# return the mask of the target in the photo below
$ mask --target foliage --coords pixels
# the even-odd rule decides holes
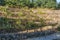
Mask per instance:
[[[0,0],[0,5],[4,6],[5,4],[5,0]]]
[[[22,7],[26,6],[31,7],[42,7],[51,8],[55,8],[56,6],[56,0],[0,0],[1,1],[0,5],[6,5],[15,7],[16,6]]]
[[[57,30],[60,31],[60,26],[59,24]]]
[[[60,9],[60,1],[57,6],[57,9]]]
[[[5,12],[7,9],[7,7],[0,6],[0,11]]]
[[[34,28],[39,28],[39,27],[45,26],[44,22],[45,23],[43,19],[40,20],[40,24],[36,24],[35,22],[32,21],[29,21],[28,19],[23,20],[23,19],[10,19],[10,18],[4,18],[2,17],[0,18],[0,29],[10,29],[10,28],[13,28],[13,29],[18,29],[18,30],[25,30],[25,29],[34,29]],[[26,21],[27,20],[27,21]]]

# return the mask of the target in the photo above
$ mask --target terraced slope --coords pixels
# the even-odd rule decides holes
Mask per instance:
[[[6,8],[3,7],[0,9],[0,19],[2,19],[0,20],[2,24],[2,25],[0,25],[1,27],[0,27],[1,29],[8,30],[9,33],[10,30],[15,30],[16,31],[17,30],[17,31],[20,31],[24,29],[25,30],[29,29],[30,30],[30,29],[36,29],[37,28],[45,27],[45,26],[48,27],[48,26],[52,26],[53,27],[53,26],[55,27],[60,22],[60,16],[59,16],[60,14],[59,14],[60,10],[52,10],[52,9],[41,9],[41,8],[37,8],[35,9],[35,8],[9,8],[9,7],[6,7]],[[5,21],[3,22],[3,21]],[[1,20],[2,20],[2,21]],[[29,26],[30,25],[30,26]],[[32,26],[33,25],[33,26]],[[3,32],[4,32],[4,31]]]

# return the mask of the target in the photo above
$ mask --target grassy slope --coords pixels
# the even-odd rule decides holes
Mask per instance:
[[[22,29],[26,30],[24,29],[30,29],[39,28],[44,26],[48,26],[46,25],[51,26],[56,25],[57,21],[59,21],[59,17],[60,19],[59,14],[60,16],[59,11],[57,15],[57,10],[48,9],[36,8],[26,8],[28,7],[22,8],[14,8],[4,7],[0,6],[0,31],[2,29],[10,31],[9,30],[11,29],[16,31],[17,30],[24,30]],[[58,18],[57,19],[57,17],[58,17]],[[55,20],[56,19],[58,20]]]

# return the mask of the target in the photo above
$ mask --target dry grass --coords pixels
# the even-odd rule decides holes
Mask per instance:
[[[39,28],[38,25],[42,25],[43,26],[43,25],[52,26],[52,25],[56,25],[56,23],[58,23],[60,21],[60,16],[59,16],[60,15],[59,12],[60,10],[52,10],[52,9],[47,9],[45,8],[44,10],[43,8],[27,8],[26,6],[25,8],[9,8],[9,7],[5,8],[2,7],[2,8],[0,8],[1,11],[0,14],[1,16],[0,17],[4,17],[9,19],[15,19],[16,20],[20,19],[21,23],[19,21],[16,21],[16,24],[18,24],[21,25],[21,29],[23,29],[24,28],[25,29],[25,26],[27,25],[26,23],[28,22],[29,23],[28,26],[31,25],[31,21],[33,24],[35,26],[34,24],[37,24],[37,26],[35,27]],[[16,27],[18,29],[20,28],[20,26],[19,27]],[[41,17],[43,20],[41,20]],[[21,23],[24,25],[21,25]],[[44,23],[44,22],[46,22]],[[47,30],[45,29],[45,30]],[[3,10],[2,10],[3,9]],[[22,20],[22,21],[21,20]],[[41,21],[40,20],[41,20]],[[44,22],[43,21],[44,21]],[[15,24],[15,23],[14,23]]]

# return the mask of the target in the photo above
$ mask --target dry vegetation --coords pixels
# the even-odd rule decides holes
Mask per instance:
[[[18,8],[4,7],[0,6],[0,30],[4,29],[5,30],[9,30],[7,31],[12,30],[16,31],[20,30],[18,31],[29,29],[33,29],[42,27],[47,26],[47,27],[50,26],[54,26],[60,21],[59,17],[60,19],[59,15],[60,15],[58,11],[56,10],[49,9],[45,8],[27,8],[29,7],[22,8]]]

